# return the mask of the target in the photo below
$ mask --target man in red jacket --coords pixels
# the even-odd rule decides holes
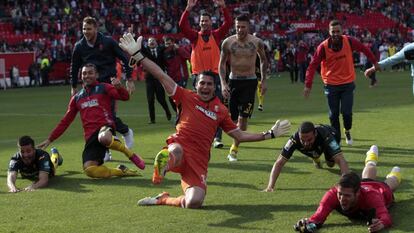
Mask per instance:
[[[80,116],[84,130],[84,137],[86,142],[84,150],[82,155],[84,172],[90,177],[95,178],[108,178],[114,176],[127,176],[136,175],[136,171],[130,170],[123,165],[118,166],[118,168],[109,168],[103,165],[105,153],[108,148],[122,152],[140,169],[144,169],[145,163],[139,156],[128,149],[125,144],[114,136],[115,122],[112,114],[111,105],[112,101],[117,100],[129,100],[129,94],[127,90],[121,86],[120,80],[112,77],[112,84],[102,83],[97,82],[98,74],[96,66],[91,63],[87,63],[82,67],[81,74],[83,85],[81,90],[71,97],[66,113],[60,122],[51,133],[48,138],[39,145],[40,148],[44,149],[55,140],[61,136],[74,120],[78,112],[80,112]]]
[[[391,205],[394,199],[393,193],[399,185],[401,181],[401,173],[399,167],[394,167],[386,177],[385,182],[375,181],[377,170],[376,166],[378,161],[378,147],[374,144],[366,154],[365,166],[362,172],[362,181],[356,173],[352,172],[343,175],[335,187],[331,188],[323,197],[316,212],[308,219],[302,219],[295,225],[297,230],[301,232],[315,232],[317,228],[321,227],[330,213],[334,210],[336,210],[343,215],[353,219],[360,219],[368,222],[368,232],[377,232],[392,225],[392,220],[387,208]]]
[[[342,27],[340,21],[334,20],[329,23],[329,31],[330,37],[321,43],[317,48],[309,66],[306,72],[305,86],[303,94],[306,99],[310,94],[312,83],[316,69],[321,65],[321,75],[324,85],[324,92],[328,100],[329,112],[329,117],[331,124],[337,131],[340,135],[340,127],[339,114],[342,114],[347,145],[352,145],[353,141],[350,132],[352,125],[352,114],[353,100],[355,85],[354,81],[356,76],[355,73],[352,53],[354,50],[365,53],[369,61],[378,67],[377,60],[373,53],[358,40],[350,36],[342,35]]]

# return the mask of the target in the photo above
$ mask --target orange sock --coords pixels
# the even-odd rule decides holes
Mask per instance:
[[[183,207],[182,201],[183,203],[185,198],[185,197],[186,196],[182,195],[178,197],[169,197],[162,199],[160,203],[162,204],[160,205],[166,205],[179,207]]]

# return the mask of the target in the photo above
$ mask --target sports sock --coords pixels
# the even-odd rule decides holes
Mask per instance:
[[[85,169],[84,170],[87,176],[94,178],[109,178],[112,176],[122,176],[124,175],[122,171],[119,169],[113,168],[109,168],[103,165],[99,165],[101,166],[90,166]]]
[[[264,97],[261,93],[261,87],[260,89],[261,85],[261,81],[258,82],[257,94],[259,102],[259,105],[263,105]]]
[[[164,198],[160,200],[160,205],[166,205],[179,207],[183,207],[183,204],[185,197],[186,196],[182,195],[178,197],[170,197]]]
[[[125,144],[118,139],[116,139],[113,135],[112,137],[112,141],[110,145],[107,147],[110,149],[122,152],[123,153],[129,158],[130,158],[135,154],[130,150],[128,149]]]
[[[402,176],[401,175],[401,169],[398,167],[393,167],[391,171],[386,177],[387,178],[391,177],[393,176],[397,178],[399,184],[400,183],[401,183]]]
[[[233,144],[232,144],[230,148],[230,153],[232,153],[232,151],[236,152],[237,154],[238,150],[238,146],[237,146]]]

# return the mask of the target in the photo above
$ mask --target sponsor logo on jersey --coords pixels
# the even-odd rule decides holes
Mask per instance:
[[[208,117],[214,120],[217,120],[217,116],[216,113],[205,109],[198,105],[195,106],[197,110],[201,111],[203,113]]]
[[[338,143],[334,140],[332,140],[329,144],[329,148],[330,146],[332,150],[338,150],[340,147]]]
[[[289,139],[286,144],[285,143],[284,149],[288,151],[289,149],[290,151],[291,146],[294,144],[292,140],[293,139]]]
[[[93,99],[82,103],[81,105],[81,109],[85,109],[85,108],[98,106],[98,101],[97,99]]]

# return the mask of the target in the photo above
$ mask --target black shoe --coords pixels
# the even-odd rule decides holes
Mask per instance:
[[[148,122],[148,124],[155,124],[155,120],[150,120],[152,121]]]
[[[172,115],[171,114],[167,114],[166,116],[168,121],[171,121],[172,117]]]

